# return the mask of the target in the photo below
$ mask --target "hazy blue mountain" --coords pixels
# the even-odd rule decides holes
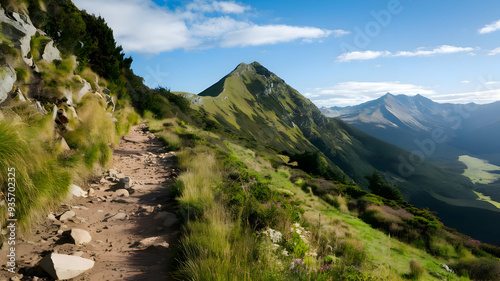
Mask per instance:
[[[343,107],[321,108],[322,113],[327,116],[339,118],[359,129],[378,138],[410,151],[423,153],[427,159],[435,160],[450,159],[456,159],[461,154],[479,155],[495,164],[500,164],[500,109],[500,102],[482,105],[472,104],[461,104],[437,103],[420,95],[413,96],[399,95],[395,96],[389,93],[377,99],[355,106]]]

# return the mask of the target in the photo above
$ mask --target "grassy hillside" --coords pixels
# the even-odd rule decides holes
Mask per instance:
[[[338,119],[324,117],[312,103],[274,74],[255,62],[249,65],[242,63],[233,71],[215,84],[196,96],[183,95],[190,97],[194,107],[209,114],[211,119],[217,123],[213,130],[245,140],[252,148],[268,147],[287,155],[297,162],[302,169],[327,178],[347,182],[352,180],[366,190],[368,185],[366,177],[376,170],[383,172],[387,180],[397,185],[409,201],[419,206],[426,206],[426,201],[421,198],[433,197],[444,205],[467,206],[486,210],[494,217],[498,209],[488,202],[477,200],[478,196],[473,192],[474,188],[470,181],[459,172],[443,169],[401,149],[372,137]],[[494,238],[490,230],[483,229],[481,238],[499,244],[499,239]],[[442,217],[447,222],[449,217]]]
[[[181,172],[175,187],[180,205],[179,213],[186,223],[183,236],[177,276],[182,280],[418,280],[463,280],[476,279],[493,280],[500,276],[500,266],[493,256],[498,248],[474,240],[442,225],[428,210],[418,209],[403,201],[392,201],[366,192],[354,185],[313,176],[297,168],[288,157],[268,148],[255,149],[248,146],[248,142],[201,129],[178,120],[153,120],[148,123],[155,134],[166,137],[165,144],[179,148],[178,159]],[[448,265],[459,274],[447,272],[442,264]]]

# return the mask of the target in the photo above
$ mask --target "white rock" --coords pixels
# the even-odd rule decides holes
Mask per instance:
[[[33,67],[34,63],[33,58],[30,53],[31,51],[31,37],[34,36],[37,31],[44,34],[44,33],[38,30],[32,23],[29,17],[13,12],[12,16],[14,20],[6,15],[3,9],[0,9],[0,22],[6,23],[2,25],[2,33],[8,37],[21,51],[22,58],[26,64]]]
[[[117,177],[118,172],[116,168],[113,168],[109,170],[109,176],[114,178]]]
[[[80,187],[73,184],[71,184],[69,188],[69,193],[77,197],[87,197],[87,193],[80,188]]]
[[[144,247],[155,246],[162,246],[168,248],[169,246],[170,245],[166,242],[164,240],[161,236],[156,236],[158,237],[151,237],[143,239],[139,242],[140,245]]]
[[[22,102],[26,102],[26,99],[23,94],[20,88],[17,88],[15,92],[14,91],[13,99],[16,99]]]
[[[57,221],[57,220],[54,214],[53,213],[49,213],[47,217],[49,220]]]
[[[43,106],[41,105],[40,101],[36,101],[35,103],[35,107],[38,112],[43,115],[46,115],[47,113],[47,112]]]
[[[88,196],[91,197],[95,197],[96,195],[95,190],[93,188],[89,188],[88,192]]]
[[[6,65],[8,66],[0,66],[0,103],[1,103],[7,99],[8,95],[12,90],[14,86],[14,84],[17,78],[17,76],[15,72],[10,65]]]
[[[77,103],[81,101],[82,97],[86,94],[92,91],[92,88],[90,83],[84,79],[80,77],[81,80],[83,85],[82,86],[82,87],[78,92],[76,100]],[[75,76],[76,78],[76,75]]]
[[[129,192],[125,189],[119,189],[115,191],[113,195],[115,197],[129,197]]]
[[[89,243],[92,239],[92,238],[88,231],[81,229],[75,228],[71,230],[70,235],[77,246],[85,243]]]
[[[42,59],[50,63],[51,63],[55,60],[62,60],[59,50],[54,46],[54,41],[50,41],[50,42],[46,44],[42,55]]]
[[[68,211],[61,215],[59,219],[62,223],[63,222],[67,220],[76,216],[76,213],[74,211],[70,210],[71,211]]]
[[[94,261],[76,256],[51,253],[53,254],[45,256],[39,263],[39,266],[53,278],[57,280],[65,280],[73,278],[89,270],[93,267],[95,263]]]

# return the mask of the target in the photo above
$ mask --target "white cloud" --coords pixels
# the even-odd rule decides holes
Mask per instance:
[[[486,25],[478,31],[480,34],[484,34],[489,33],[496,31],[500,29],[500,20],[497,21],[490,24]]]
[[[436,102],[443,103],[451,103],[460,104],[471,103],[484,104],[491,103],[496,101],[500,101],[500,89],[492,89],[494,90],[477,91],[462,93],[449,94],[437,95],[431,98]]]
[[[198,44],[195,39],[191,35],[187,26],[183,18],[173,12],[161,8],[149,0],[111,0],[107,1],[95,0],[74,0],[73,2],[81,9],[87,10],[87,12],[102,16],[113,30],[117,42],[123,46],[125,51],[132,52],[157,53],[182,48],[191,48]]]
[[[467,52],[472,51],[475,49],[471,47],[459,47],[447,45],[443,45],[438,47],[431,50],[423,50],[423,48],[420,48],[415,51],[411,52],[412,51],[400,51],[394,54],[395,57],[402,56],[410,57],[417,56],[426,56],[438,54],[447,54],[461,52]]]
[[[245,12],[245,11],[250,9],[250,7],[235,3],[236,2],[222,1],[216,1],[196,0],[186,6],[186,9],[201,12],[219,12],[227,14],[240,14]]]
[[[178,8],[174,11],[165,6],[159,6],[151,0],[73,0],[77,7],[102,16],[113,30],[117,42],[122,45],[126,52],[135,52],[156,54],[177,49],[197,49],[219,47],[253,46],[295,41],[311,42],[332,35],[337,37],[350,33],[343,30],[329,30],[312,27],[306,27],[283,25],[260,25],[245,19],[245,13],[253,8],[231,1],[194,0]]]
[[[357,51],[342,54],[337,57],[337,61],[342,62],[347,62],[355,60],[368,60],[377,58],[383,56],[389,56],[392,54],[388,51],[373,51],[367,50],[369,51],[361,51],[363,52]]]
[[[436,94],[435,91],[425,88],[426,87],[410,84],[405,84],[398,81],[380,82],[361,82],[349,81],[339,83],[332,87],[313,89],[317,92],[309,93],[309,97],[317,106],[325,106],[329,107],[334,106],[347,106],[360,104],[377,98],[389,92],[395,95],[401,94],[412,95],[421,94],[425,96],[431,96]]]
[[[274,44],[282,42],[288,42],[300,39],[315,39],[327,37],[332,33],[332,31],[311,27],[300,27],[284,25],[267,25],[263,26],[253,25],[246,28],[230,32],[224,35],[221,44],[222,47],[249,46],[253,46],[269,44]]]
[[[471,82],[468,80],[464,80],[459,83],[462,83],[467,84]]]
[[[469,52],[475,50],[475,48],[469,47],[459,47],[447,45],[442,45],[431,50],[427,50],[423,47],[418,48],[414,51],[399,51],[395,53],[391,53],[390,51],[357,51],[345,53],[342,54],[337,57],[337,61],[342,62],[349,62],[355,60],[367,60],[374,59],[380,57],[404,57],[427,56],[441,54],[448,54],[462,52]]]
[[[488,55],[495,55],[500,54],[500,47],[498,47],[494,49],[489,52]]]

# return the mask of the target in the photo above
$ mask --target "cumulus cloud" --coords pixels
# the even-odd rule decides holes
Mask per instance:
[[[495,55],[500,54],[500,47],[498,47],[494,49],[489,52],[488,55]]]
[[[223,38],[221,44],[222,47],[249,46],[253,46],[270,44],[274,44],[282,42],[288,42],[300,39],[315,39],[327,37],[332,33],[332,31],[311,27],[302,27],[283,25],[267,25],[263,26],[253,25],[252,26],[227,33]]]
[[[313,27],[281,25],[262,25],[246,20],[245,14],[251,7],[232,1],[221,1],[195,0],[173,10],[165,6],[159,6],[151,0],[74,0],[75,4],[80,8],[105,18],[108,24],[113,30],[117,42],[122,45],[126,52],[135,52],[156,54],[177,49],[197,49],[221,47],[253,46],[289,42],[299,40],[306,42],[312,42],[332,35],[337,37],[350,33],[344,30],[330,30]]]
[[[470,81],[468,80],[464,80],[460,82],[466,84],[470,83]]]
[[[442,45],[431,50],[427,50],[423,47],[418,48],[413,51],[399,51],[392,53],[389,51],[357,51],[340,54],[337,58],[337,62],[349,62],[355,60],[367,60],[374,59],[380,57],[407,57],[426,56],[444,54],[448,54],[462,52],[469,52],[475,50],[475,48],[469,47],[459,47],[447,45]]]
[[[486,25],[478,31],[480,34],[484,34],[489,33],[496,31],[500,29],[500,20],[497,21],[490,24]]]
[[[317,88],[312,92],[308,93],[307,97],[311,99],[316,105],[329,107],[334,106],[348,106],[360,104],[377,98],[389,92],[395,95],[401,94],[412,95],[421,94],[425,96],[431,96],[436,94],[434,90],[426,88],[422,86],[402,83],[398,81],[380,82],[363,82],[349,81],[339,83],[332,87],[326,88]]]

